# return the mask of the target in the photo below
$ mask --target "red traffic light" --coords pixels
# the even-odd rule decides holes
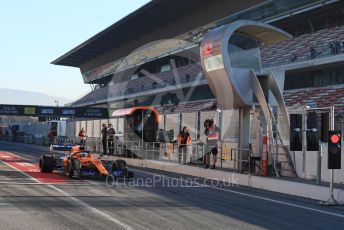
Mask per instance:
[[[340,141],[340,135],[338,134],[332,134],[330,138],[331,142],[331,143],[336,144]]]

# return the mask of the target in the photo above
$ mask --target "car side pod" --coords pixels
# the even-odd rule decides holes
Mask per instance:
[[[52,173],[54,169],[54,155],[48,154],[47,155],[43,155],[40,157],[39,164],[39,168],[41,173]]]
[[[102,175],[103,175],[107,176],[109,173],[105,167],[104,166],[101,160],[96,159],[92,161],[92,162]]]

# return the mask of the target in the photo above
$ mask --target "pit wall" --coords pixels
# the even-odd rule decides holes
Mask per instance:
[[[200,141],[205,142],[204,128],[203,125],[205,119],[211,118],[215,119],[217,126],[221,128],[222,140],[230,146],[237,146],[238,136],[239,131],[238,112],[237,110],[224,110],[220,112],[214,111],[206,111],[189,113],[160,115],[159,129],[163,129],[168,130],[173,129],[176,137],[181,127],[186,126],[189,128],[193,143],[199,142]],[[77,137],[80,129],[85,128],[88,137],[100,138],[101,125],[104,123],[107,124],[111,123],[117,133],[123,133],[125,123],[123,118],[112,118],[114,119],[96,120],[67,120],[66,125],[66,137]],[[317,152],[308,151],[304,158],[302,152],[295,152],[295,160],[296,170],[298,177],[310,180],[315,180],[317,168]],[[330,173],[327,167],[327,145],[323,143],[321,166],[321,180],[327,182],[328,182]],[[254,154],[260,154],[261,146],[256,144],[256,136],[257,130],[255,124],[255,119],[251,118],[251,126],[250,135],[251,143],[253,144]],[[344,157],[342,157],[342,165],[343,169],[339,170],[335,170],[334,177],[334,181],[337,183],[344,183]],[[36,126],[43,130],[47,136],[48,129],[41,124],[36,124]],[[232,164],[229,160],[224,163],[229,166]],[[200,130],[196,129],[199,123]],[[28,130],[32,129],[33,125],[28,129]],[[288,140],[284,142],[288,145]]]
[[[296,169],[298,177],[310,180],[316,180],[317,164],[317,158],[318,152],[314,151],[307,151],[305,155],[305,157],[303,157],[303,153],[300,151],[296,151],[298,152],[295,152],[296,165]],[[329,182],[330,178],[330,171],[327,167],[328,156],[327,151],[328,151],[327,147],[327,144],[322,144],[321,169],[321,181],[328,182]],[[342,169],[334,170],[334,182],[337,183],[343,184],[344,182],[344,162],[343,149],[342,152],[342,156],[341,161]]]

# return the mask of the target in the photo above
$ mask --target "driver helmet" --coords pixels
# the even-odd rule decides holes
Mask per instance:
[[[72,154],[82,152],[80,150],[80,146],[73,146],[70,152]]]

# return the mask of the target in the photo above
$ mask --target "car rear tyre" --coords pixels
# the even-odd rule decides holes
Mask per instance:
[[[126,161],[122,160],[117,160],[113,163],[112,168],[113,172],[115,170],[126,170],[127,168],[127,166]]]
[[[41,156],[39,163],[39,167],[41,172],[46,173],[52,173],[54,168],[54,157],[51,155],[45,155]]]

